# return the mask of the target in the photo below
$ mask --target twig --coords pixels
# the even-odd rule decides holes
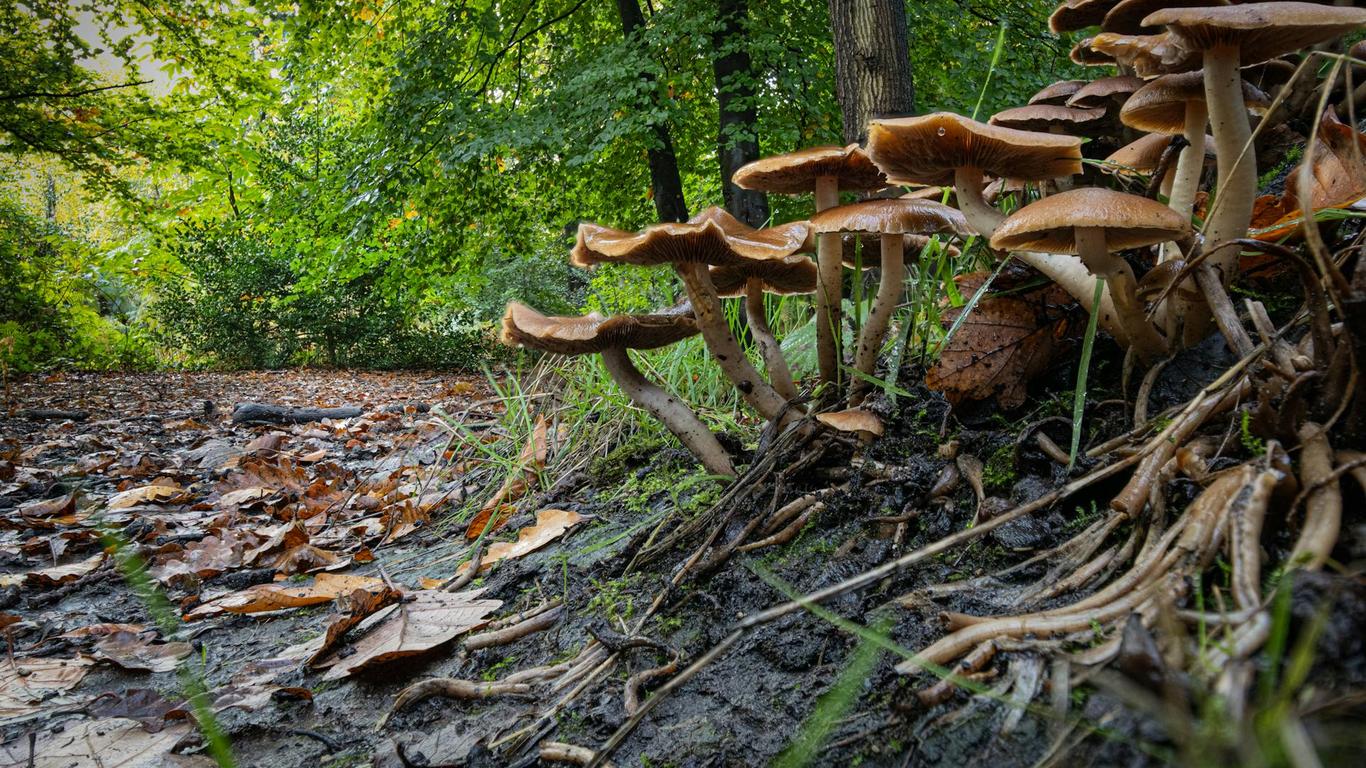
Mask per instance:
[[[563,616],[563,606],[539,613],[516,624],[500,629],[472,635],[464,641],[463,648],[470,651],[508,644],[532,634],[546,630],[554,626]]]

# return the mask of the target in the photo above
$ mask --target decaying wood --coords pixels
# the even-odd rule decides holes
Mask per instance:
[[[297,424],[322,421],[328,419],[343,419],[359,417],[363,414],[363,409],[349,406],[341,407],[299,407],[247,402],[236,404],[232,416],[232,424],[252,424],[256,423],[275,424]]]

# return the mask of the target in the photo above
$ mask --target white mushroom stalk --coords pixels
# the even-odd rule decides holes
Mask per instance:
[[[1115,311],[1133,348],[1146,360],[1155,360],[1166,353],[1166,343],[1153,325],[1148,321],[1143,304],[1137,298],[1135,277],[1128,263],[1122,258],[1107,250],[1105,229],[1096,227],[1076,227],[1075,239],[1078,256],[1089,271],[1097,277],[1104,279],[1114,303]]]
[[[607,372],[630,400],[660,421],[713,475],[734,476],[735,472],[729,454],[690,408],[674,394],[648,380],[631,361],[627,349],[633,347],[645,349],[662,347],[696,334],[697,328],[690,311],[671,311],[666,314],[638,316],[628,315],[605,318],[595,313],[585,316],[547,316],[524,304],[512,302],[506,307],[499,341],[509,346],[523,346],[554,354],[571,355],[600,354]]]
[[[1215,145],[1218,172],[1216,194],[1204,232],[1206,247],[1210,248],[1220,243],[1244,237],[1250,220],[1257,191],[1256,153],[1251,140],[1251,129],[1247,111],[1244,105],[1242,79],[1239,69],[1239,47],[1226,45],[1211,48],[1204,53],[1204,68],[1209,120]],[[1220,272],[1225,285],[1232,280],[1236,270],[1239,249],[1225,248],[1209,258],[1209,263]]]
[[[751,334],[764,361],[770,384],[783,397],[789,400],[795,400],[798,394],[788,362],[782,352],[781,347],[768,322],[763,279],[750,277],[746,281],[745,298],[746,316]]]
[[[663,388],[649,381],[633,363],[624,347],[603,349],[601,356],[605,367],[611,377],[632,402],[648,412],[664,425],[702,464],[710,474],[732,477],[736,474],[729,455],[714,435],[685,403]]]
[[[875,298],[859,337],[854,360],[855,369],[869,376],[873,373],[884,342],[891,318],[902,294],[905,277],[905,237],[901,234],[885,234],[880,235],[880,255],[881,259],[879,285]],[[852,384],[851,404],[856,405],[862,401],[862,393],[868,389],[867,382],[861,380]]]
[[[840,364],[842,360],[842,297],[843,273],[841,257],[842,251],[838,234],[821,234],[817,240],[817,260],[818,272],[816,318],[817,328],[818,368],[822,380],[838,384],[840,380]],[[815,208],[817,213],[839,205],[838,178],[833,176],[817,177],[815,189]]]
[[[769,383],[762,378],[743,352],[726,318],[706,265],[701,263],[680,263],[674,265],[692,303],[705,344],[726,376],[736,387],[745,401],[766,419],[788,421],[800,415],[800,409],[789,409],[787,402]]]

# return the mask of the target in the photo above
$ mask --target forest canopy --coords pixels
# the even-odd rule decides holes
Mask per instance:
[[[211,3],[38,0],[3,4],[0,43],[8,73],[0,94],[0,338],[10,338],[6,364],[15,369],[194,366],[270,367],[300,364],[395,366],[475,363],[488,354],[489,328],[510,298],[550,311],[637,310],[673,299],[668,282],[628,267],[580,273],[564,263],[576,224],[587,219],[633,230],[659,219],[647,157],[666,135],[677,165],[682,207],[688,214],[724,202],[721,156],[742,143],[769,155],[815,144],[842,144],[829,13],[823,0],[754,4],[687,0],[639,5],[643,24],[626,35],[615,4],[565,0],[506,2]],[[1048,3],[934,0],[906,5],[915,110],[991,114],[1074,70],[1065,55],[1071,41],[1047,32]],[[808,202],[778,195],[769,200],[774,221],[789,220]],[[753,120],[722,122],[718,101]]]

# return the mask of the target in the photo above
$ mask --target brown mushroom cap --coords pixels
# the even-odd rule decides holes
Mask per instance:
[[[1122,35],[1111,33],[1102,33],[1091,39],[1090,46],[1094,51],[1110,56],[1115,63],[1132,67],[1138,76],[1146,78],[1173,72],[1186,71],[1201,67],[1201,54],[1175,44],[1168,34],[1150,35]]]
[[[814,261],[804,256],[798,255],[786,258],[749,262],[738,265],[716,267],[711,270],[711,277],[718,296],[725,298],[746,295],[748,279],[755,278],[762,280],[764,292],[781,295],[813,294],[817,286],[817,267]]]
[[[1085,80],[1063,80],[1051,84],[1038,91],[1028,100],[1028,104],[1046,104],[1063,105],[1078,90],[1087,84]]]
[[[872,120],[869,125],[868,154],[887,176],[899,183],[951,184],[958,167],[974,167],[996,175],[1029,180],[1045,180],[1081,173],[1081,139],[1062,135],[1036,133],[983,124],[954,114],[941,112],[918,117]]]
[[[1166,26],[1173,44],[1190,51],[1199,52],[1220,47],[1237,47],[1242,66],[1248,66],[1330,40],[1366,25],[1366,8],[1352,8],[1301,2],[1262,2],[1240,5],[1191,8],[1169,8],[1153,12],[1141,22],[1148,26]]]
[[[1122,0],[1105,15],[1100,25],[1102,31],[1126,35],[1154,34],[1161,31],[1160,26],[1146,26],[1143,22],[1146,17],[1155,11],[1167,8],[1184,7],[1199,7],[1211,5],[1213,0]]]
[[[874,437],[881,436],[885,430],[881,419],[870,411],[862,409],[848,409],[843,411],[828,412],[817,414],[816,418],[819,422],[836,430],[842,432],[858,434],[862,437]]]
[[[599,263],[626,263],[647,266],[675,263],[703,263],[716,266],[737,265],[746,262],[785,258],[806,248],[809,225],[803,221],[761,229],[748,227],[721,208],[711,207],[701,212],[685,223],[667,223],[655,225],[637,233],[627,232],[587,222],[580,224],[575,246],[571,252],[571,264],[586,268]]]
[[[1162,156],[1173,139],[1173,135],[1161,133],[1149,133],[1126,145],[1117,150],[1105,159],[1106,165],[1101,169],[1120,175],[1129,175],[1136,172],[1145,173],[1155,170],[1159,164]]]
[[[856,143],[845,147],[821,146],[764,158],[747,164],[734,173],[732,180],[737,186],[746,189],[787,194],[810,194],[815,188],[817,179],[821,177],[834,177],[838,179],[838,189],[846,191],[861,191],[881,189],[887,185],[887,179]]]
[[[1075,44],[1069,53],[1069,58],[1073,63],[1083,66],[1108,66],[1117,64],[1116,58],[1111,54],[1092,47],[1096,37],[1088,37],[1080,40]]]
[[[1135,76],[1121,75],[1098,79],[1086,85],[1073,94],[1067,101],[1066,106],[1076,109],[1092,109],[1109,107],[1113,103],[1122,102],[1144,85],[1145,81]]]
[[[510,301],[504,314],[500,341],[507,346],[522,346],[562,355],[577,355],[597,353],[613,348],[652,349],[670,345],[680,340],[697,334],[699,330],[691,313],[632,315],[605,317],[597,313],[581,316],[547,316],[524,304]]]
[[[1183,238],[1191,233],[1190,225],[1181,215],[1167,206],[1146,198],[1101,188],[1083,188],[1058,193],[1025,206],[1010,217],[998,228],[991,241],[992,248],[1015,251],[1025,250],[1064,254],[1076,254],[1075,233],[1076,228],[1099,228],[1105,230],[1107,249],[1112,252]]]
[[[810,223],[816,233],[837,232],[854,232],[888,234],[949,234],[965,237],[972,233],[963,214],[959,210],[930,200],[897,198],[893,199],[876,199],[835,207],[814,215]]]
[[[1147,132],[1177,134],[1184,132],[1187,103],[1205,103],[1206,99],[1203,70],[1196,71],[1162,76],[1149,82],[1132,95],[1120,112],[1120,119],[1125,125]],[[1264,93],[1244,80],[1243,85],[1244,102],[1248,109],[1257,112],[1264,112],[1269,106],[1271,99]]]
[[[1098,25],[1103,21],[1107,13],[1117,4],[1119,0],[1067,0],[1052,12],[1049,18],[1049,28],[1056,33],[1076,31],[1088,27]]]
[[[1106,113],[1104,109],[1080,109],[1064,106],[1036,104],[1006,109],[993,115],[988,124],[1027,131],[1049,131],[1056,128],[1062,131],[1083,134],[1097,129],[1104,125]]]

